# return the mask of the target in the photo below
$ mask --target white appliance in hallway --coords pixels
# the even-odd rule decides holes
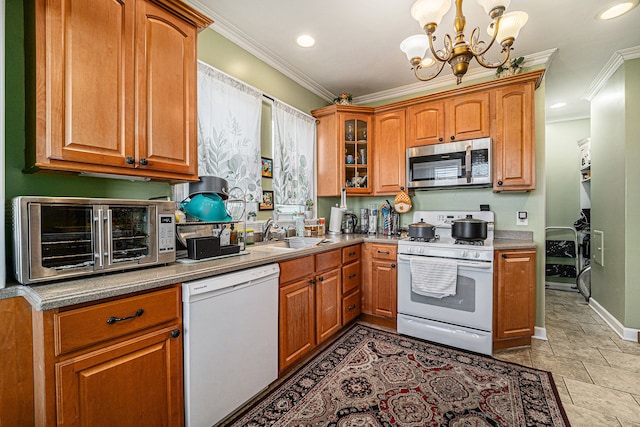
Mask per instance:
[[[436,227],[435,238],[426,241],[408,238],[398,241],[398,315],[397,328],[399,333],[459,348],[490,355],[492,351],[493,281],[493,231],[494,213],[490,211],[467,212],[463,211],[446,212],[440,211],[415,211],[413,218],[414,224],[423,221]],[[457,241],[452,238],[452,221],[465,218],[468,216],[488,222],[486,239],[479,241]],[[415,284],[439,280],[435,275],[440,274],[439,267],[443,267],[449,274],[455,285],[455,295],[441,297],[425,296]],[[425,260],[436,266],[432,278],[429,268],[414,269],[427,276],[418,278],[412,275],[412,264],[425,264]]]
[[[279,268],[276,263],[251,269],[184,283],[183,289],[184,365],[185,415],[186,425],[197,427],[214,425],[264,389],[278,377],[278,288]]]

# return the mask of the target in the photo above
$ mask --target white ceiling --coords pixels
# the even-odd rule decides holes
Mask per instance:
[[[187,0],[190,4],[216,20],[211,28],[314,92],[329,101],[343,92],[353,93],[355,103],[368,103],[397,96],[420,92],[455,81],[449,66],[445,67],[437,81],[417,82],[405,55],[399,49],[400,42],[407,36],[423,32],[409,13],[414,0],[333,0],[313,1],[287,0]],[[585,99],[591,86],[615,52],[622,49],[640,46],[640,7],[621,17],[606,22],[595,20],[596,14],[615,0],[512,0],[508,11],[521,10],[529,13],[529,19],[515,43],[512,55],[526,57],[529,63],[541,58],[547,58],[546,89],[546,115],[549,122],[589,116],[589,102]],[[488,39],[485,30],[490,20],[476,1],[468,0],[462,4],[467,23],[465,35],[468,41],[472,28],[479,26],[484,38]],[[453,6],[438,28],[436,45],[442,42],[444,32],[453,35],[453,18],[455,14]],[[307,49],[296,46],[295,38],[302,33],[308,33],[316,39],[316,46]],[[489,72],[472,61],[472,67],[463,82]],[[560,101],[568,102],[567,108],[549,110],[549,105]],[[497,53],[489,59],[498,59]]]

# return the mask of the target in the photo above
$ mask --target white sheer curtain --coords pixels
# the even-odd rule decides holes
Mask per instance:
[[[211,175],[225,178],[231,187],[239,187],[245,191],[249,202],[262,200],[260,134],[262,99],[262,93],[251,87],[199,61],[198,66],[198,167],[200,176]]]
[[[275,99],[273,105],[274,140],[273,144],[274,154],[274,162],[273,185],[276,205],[305,205],[306,200],[310,199],[315,200],[315,119]]]

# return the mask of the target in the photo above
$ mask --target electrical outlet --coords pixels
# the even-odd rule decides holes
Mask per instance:
[[[528,212],[526,211],[518,211],[516,217],[516,225],[521,226],[527,226],[528,224]]]

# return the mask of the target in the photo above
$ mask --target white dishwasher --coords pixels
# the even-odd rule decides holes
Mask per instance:
[[[276,263],[251,269],[184,283],[183,290],[184,366],[185,418],[187,426],[197,427],[214,425],[257,394],[278,377],[278,288],[279,268]]]

